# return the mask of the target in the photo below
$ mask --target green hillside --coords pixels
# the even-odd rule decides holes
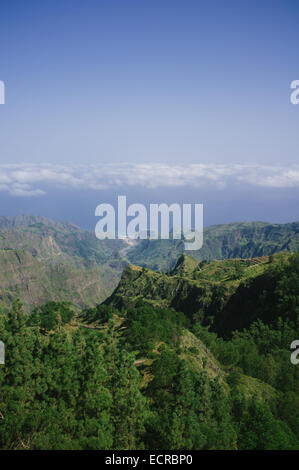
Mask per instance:
[[[13,218],[0,217],[0,266],[5,277],[1,286],[1,296],[0,305],[7,306],[19,296],[24,303],[26,311],[43,301],[60,299],[73,300],[73,288],[81,293],[74,296],[74,303],[79,306],[94,305],[111,295],[117,284],[123,270],[133,260],[137,259],[139,266],[149,266],[157,271],[164,269],[171,275],[142,271],[141,275],[136,267],[139,281],[135,282],[136,272],[131,268],[125,269],[123,278],[114,297],[120,296],[119,303],[123,302],[122,287],[126,292],[126,299],[136,296],[146,296],[150,302],[171,306],[190,315],[204,316],[206,323],[220,324],[236,307],[238,296],[250,294],[249,286],[244,287],[245,279],[256,278],[256,274],[262,274],[268,262],[266,256],[280,249],[296,251],[298,246],[298,223],[279,225],[260,223],[227,224],[206,228],[203,248],[198,252],[192,252],[192,257],[183,255],[183,241],[140,240],[133,247],[124,240],[98,240],[93,233],[80,229],[72,224],[55,222],[45,218],[30,215]],[[14,250],[25,254],[31,262],[19,263],[16,257],[11,257],[8,262],[6,250]],[[251,262],[244,260],[225,260],[221,263],[215,259],[234,257],[256,257],[255,261]],[[213,314],[214,306],[218,301],[223,302],[223,316]],[[247,321],[234,321],[235,327],[245,325]],[[28,288],[21,282],[23,278],[29,279]],[[214,260],[206,264],[197,260]],[[229,312],[224,309],[229,299]],[[257,287],[259,280],[251,280]],[[15,272],[20,272],[18,281]],[[36,274],[43,271],[41,278]],[[230,297],[232,292],[236,294],[234,298]],[[94,282],[89,281],[94,275]],[[64,286],[61,290],[61,280]]]
[[[182,311],[192,320],[200,320],[203,325],[208,325],[220,334],[249,326],[251,322],[259,318],[268,322],[273,320],[279,316],[283,297],[281,285],[289,270],[297,271],[298,267],[298,257],[289,253],[280,253],[267,257],[247,259],[219,260],[208,262],[198,262],[187,255],[181,255],[174,269],[169,274],[156,272],[145,268],[129,265],[124,271],[119,285],[110,297],[106,300],[107,304],[121,308],[142,299],[155,306],[171,307],[178,311]],[[283,314],[292,320],[296,319],[296,311],[287,311]]]
[[[18,302],[4,315],[0,315],[0,336],[6,347],[6,364],[0,368],[0,387],[5,393],[0,394],[0,449],[42,449],[193,450],[274,450],[299,449],[298,434],[299,428],[298,375],[290,359],[290,343],[298,334],[298,324],[290,318],[298,311],[298,255],[283,254],[265,259],[215,261],[201,266],[186,256],[182,256],[171,275],[161,274],[134,266],[126,268],[119,286],[108,302],[75,312],[67,302],[50,302],[36,307],[31,315],[24,315]],[[224,284],[231,292],[241,283],[239,267],[246,282],[280,270],[280,318],[253,321],[243,332],[230,330],[229,338],[206,327],[201,319],[189,311],[187,315],[166,305],[177,293],[178,281],[184,282],[187,293],[189,285],[205,284],[203,294],[209,304],[208,286]],[[263,305],[267,311],[271,306],[265,283]],[[23,261],[29,263],[33,260],[26,257]]]
[[[201,261],[205,260],[239,258],[252,258],[270,255],[282,251],[288,251],[297,252],[299,248],[299,222],[284,224],[272,224],[260,222],[251,222],[247,223],[234,223],[210,226],[204,229],[204,238],[203,247],[198,251],[189,252],[191,256]],[[178,258],[184,251],[184,243],[180,240],[144,240],[128,251],[127,256],[131,263],[156,270],[168,270],[173,268]]]
[[[211,228],[211,260],[198,259],[171,249],[171,241],[166,251],[162,242],[142,241],[132,248],[124,241],[99,241],[91,234],[69,224],[59,224],[34,216],[0,220],[0,339],[5,345],[5,363],[0,368],[0,449],[31,449],[184,450],[188,449],[271,450],[299,449],[299,432],[298,367],[290,361],[290,345],[299,335],[299,255],[290,251],[296,251],[296,223],[269,228],[269,224],[233,224]],[[127,263],[131,251],[141,253],[145,242],[144,259],[146,265],[150,252],[156,269],[159,263],[168,268],[165,272]],[[259,230],[262,234],[260,246],[256,238]],[[282,246],[287,251],[270,254]],[[231,254],[233,258],[215,259]],[[248,257],[252,249],[256,256]]]

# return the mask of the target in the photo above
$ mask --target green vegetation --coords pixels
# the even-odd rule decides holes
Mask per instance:
[[[248,327],[253,321],[260,319],[268,323],[280,317],[295,321],[298,314],[299,254],[279,253],[268,257],[248,259],[214,261],[203,263],[197,263],[186,255],[182,255],[173,271],[169,274],[157,272],[134,266],[129,266],[124,270],[122,278],[114,293],[105,302],[118,308],[132,304],[141,298],[153,305],[173,308],[184,313],[193,322],[199,321],[221,335],[230,335],[232,331]]]
[[[74,310],[69,302],[58,302],[50,301],[34,309],[28,320],[28,325],[33,326],[38,326],[42,329],[50,331],[55,329],[60,325],[64,325],[69,322],[74,318],[75,314]]]
[[[167,271],[174,270],[178,259],[184,252],[184,243],[180,240],[139,240],[132,246],[123,240],[98,240],[93,233],[79,228],[72,224],[55,222],[45,218],[27,215],[14,218],[0,217],[0,307],[10,307],[14,300],[21,299],[26,312],[30,312],[35,306],[48,301],[70,301],[79,309],[93,307],[108,297],[117,286],[123,270],[130,262],[158,271]],[[262,223],[237,223],[209,227],[204,230],[204,245],[200,251],[191,253],[203,266],[206,260],[258,257],[274,254],[278,251],[297,251],[299,244],[299,223],[276,225]],[[175,274],[186,277],[187,271],[196,266],[196,261],[189,257],[191,267],[179,263]],[[234,273],[229,267],[231,280],[240,278],[243,267],[237,262]],[[201,276],[198,269],[194,279]]]
[[[296,229],[295,224],[288,224],[282,232],[279,226],[239,224],[213,228],[215,236],[233,237],[239,225],[241,237],[235,253],[246,252],[249,243],[242,241],[242,229],[253,239],[262,231],[267,239],[260,237],[265,248],[254,257],[204,261],[179,252],[177,261],[166,273],[132,265],[126,266],[119,283],[109,298],[99,305],[105,294],[101,274],[116,273],[124,259],[112,251],[99,262],[100,254],[76,227],[28,217],[24,219],[0,219],[0,260],[1,264],[0,279],[0,339],[5,345],[5,365],[0,365],[0,449],[150,449],[154,450],[215,449],[249,450],[266,449],[299,449],[299,368],[290,362],[290,344],[299,337],[299,255],[289,251],[271,254],[271,240],[276,240],[278,247]],[[63,235],[70,238],[64,242],[59,237]],[[24,307],[16,298],[25,300]],[[38,244],[31,245],[33,238]]]
[[[104,337],[98,334],[91,334],[90,330],[78,329],[71,331],[57,323],[56,328],[47,335],[38,327],[29,326],[30,317],[24,315],[19,304],[16,304],[7,317],[1,319],[1,337],[6,346],[6,365],[0,368],[0,449],[87,449],[132,448],[139,447],[144,429],[143,424],[147,415],[147,403],[139,389],[140,376],[134,365],[134,357],[119,346],[117,339],[111,341],[112,335],[107,333]],[[48,313],[51,306],[47,306]],[[56,307],[52,305],[54,312]]]
[[[182,327],[187,324],[187,319],[183,314],[166,309],[158,308],[154,309],[146,303],[139,301],[136,306],[129,308],[126,312],[125,320],[123,324],[125,330],[123,336],[124,341],[128,346],[129,349],[137,352],[142,355],[149,354],[155,348],[155,344],[162,342],[168,345],[176,346],[182,333]]]
[[[299,222],[284,224],[272,224],[261,222],[251,222],[249,223],[234,223],[210,226],[204,229],[204,240],[203,247],[198,251],[194,251],[190,252],[191,256],[201,261],[206,260],[210,261],[217,259],[221,260],[233,258],[252,258],[270,255],[282,251],[289,251],[296,252],[299,248]],[[127,256],[130,262],[154,270],[168,270],[173,268],[178,258],[184,251],[184,243],[180,240],[143,240],[127,252]]]
[[[0,449],[257,449],[298,449],[299,411],[297,393],[298,375],[289,360],[289,343],[298,332],[293,325],[281,320],[274,327],[257,322],[249,330],[233,333],[231,340],[225,340],[197,323],[192,326],[195,335],[186,329],[187,317],[170,309],[156,308],[139,301],[137,305],[121,312],[112,307],[102,306],[85,311],[74,319],[74,312],[69,304],[50,302],[37,308],[31,316],[23,314],[21,305],[17,302],[9,313],[0,317],[0,333],[6,347],[6,364],[0,368]],[[102,326],[101,330],[84,322],[84,318]]]

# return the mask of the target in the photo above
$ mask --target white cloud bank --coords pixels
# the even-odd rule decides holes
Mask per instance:
[[[222,188],[228,186],[245,184],[269,188],[290,188],[299,187],[299,166],[285,167],[258,165],[232,165],[210,164],[171,165],[156,163],[141,164],[135,163],[124,163],[120,164],[78,165],[71,166],[48,164],[14,164],[0,165],[0,191],[5,191],[14,196],[29,197],[44,195],[48,188],[73,189],[86,189],[99,190],[112,188],[139,187],[151,188],[166,187],[189,187],[198,188],[209,187]]]

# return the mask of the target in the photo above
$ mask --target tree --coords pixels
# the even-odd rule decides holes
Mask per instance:
[[[298,448],[297,446],[295,437],[287,426],[279,420],[275,419],[268,405],[253,398],[249,403],[247,408],[243,415],[241,422],[238,440],[238,448],[242,450],[283,450]]]

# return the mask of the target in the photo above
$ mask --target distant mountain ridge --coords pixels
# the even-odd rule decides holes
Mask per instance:
[[[82,230],[73,224],[56,222],[43,217],[27,215],[14,218],[0,216],[0,306],[7,307],[18,298],[24,303],[25,312],[29,312],[36,305],[49,300],[62,300],[71,301],[76,307],[81,308],[94,306],[105,299],[117,285],[123,268],[126,264],[118,252],[128,245],[120,240],[106,240],[101,242],[90,232]]]
[[[262,222],[243,222],[241,223],[233,223],[211,226],[204,229],[203,247],[200,250],[187,252],[194,258],[201,261],[204,260],[240,258],[250,258],[270,255],[282,251],[288,251],[297,252],[299,249],[299,222],[283,224],[273,224]],[[139,244],[129,250],[127,256],[131,263],[156,270],[169,270],[173,268],[178,258],[184,251],[184,244],[182,240],[141,240]]]
[[[80,230],[80,228],[74,224],[70,222],[57,222],[45,217],[28,214],[20,215],[15,217],[5,216],[0,216],[0,229],[1,231],[6,229],[9,230],[18,228],[23,227],[28,227],[32,225],[38,224],[42,224],[48,226],[73,229],[76,230]]]
[[[82,264],[89,265],[106,262],[118,255],[118,251],[128,245],[121,240],[106,240],[100,241],[96,238],[94,233],[82,229],[71,223],[67,223],[55,222],[50,219],[38,216],[28,215],[23,216],[19,216],[14,219],[9,217],[0,217],[0,236],[1,234],[0,248],[16,248],[25,249],[31,251],[34,256],[44,255],[41,244],[42,239],[48,239],[48,245],[55,243],[63,255],[74,257],[73,261]]]
[[[183,277],[187,277],[185,270],[203,260],[261,257],[281,251],[298,251],[299,241],[299,223],[283,224],[269,224],[261,222],[226,224],[209,227],[204,230],[204,245],[200,251],[190,252],[189,262],[181,264],[176,262],[184,252],[184,244],[182,240],[139,240],[132,247],[124,240],[98,240],[94,233],[84,230],[70,223],[55,222],[44,217],[29,215],[15,217],[0,217],[0,267],[4,276],[0,284],[0,306],[7,306],[18,297],[24,302],[26,311],[30,311],[31,307],[40,301],[61,299],[59,282],[55,279],[54,273],[63,272],[63,276],[57,277],[65,288],[63,299],[73,301],[79,308],[95,305],[105,300],[117,286],[123,270],[129,263],[157,271],[163,271]],[[84,288],[84,278],[89,279],[94,275],[93,291]],[[22,288],[21,278],[26,279],[33,295],[29,296],[27,290]],[[43,277],[37,278],[35,272],[43,272]],[[17,255],[26,262],[17,263]],[[17,278],[15,270],[21,275]],[[76,290],[82,292],[78,297]],[[6,250],[13,250],[10,254]],[[34,283],[34,290],[30,284]],[[130,293],[131,286],[127,286]]]
[[[137,240],[131,248],[125,241],[120,239],[110,240],[98,240],[94,233],[80,228],[70,222],[56,222],[45,217],[30,215],[21,215],[14,218],[0,215],[0,232],[15,232],[28,236],[51,237],[64,253],[81,259],[89,263],[94,263],[110,260],[112,254],[125,253],[128,262],[134,264],[157,270],[168,270],[173,268],[179,256],[185,251],[183,240]],[[299,248],[299,222],[295,222],[283,224],[275,224],[264,222],[238,222],[209,226],[204,229],[204,241],[201,250],[188,252],[192,257],[201,261],[205,260],[239,258],[249,258],[270,255],[280,251],[288,251],[297,252]],[[13,239],[8,247],[15,248]]]

